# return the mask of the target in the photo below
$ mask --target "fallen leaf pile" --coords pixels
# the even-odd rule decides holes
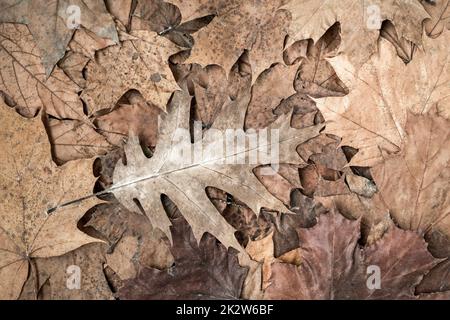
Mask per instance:
[[[0,299],[127,299],[450,299],[450,19],[449,0],[375,0],[370,2],[349,0],[142,0],[34,1],[0,0]]]

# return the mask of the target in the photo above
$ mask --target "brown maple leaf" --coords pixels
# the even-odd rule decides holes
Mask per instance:
[[[244,51],[248,49],[250,63],[252,67],[252,81],[255,82],[259,74],[274,63],[283,61],[282,51],[285,37],[290,19],[290,13],[285,10],[278,10],[282,1],[235,0],[224,2],[219,1],[216,5],[217,15],[211,23],[194,35],[195,44],[186,63],[197,63],[203,66],[214,64],[222,66],[227,74]],[[183,15],[183,5],[180,9]]]
[[[0,22],[19,23],[23,23],[27,25],[38,47],[39,54],[42,58],[42,62],[45,68],[45,74],[49,76],[57,62],[63,57],[67,47],[77,26],[77,22],[100,37],[112,39],[115,43],[119,42],[117,32],[113,20],[106,10],[104,2],[99,0],[54,0],[50,1],[36,0],[3,0],[0,5]],[[76,16],[79,12],[78,22]]]
[[[56,66],[48,78],[41,62],[39,50],[26,26],[18,24],[0,24],[0,58],[2,62],[0,66],[0,95],[10,107],[15,107],[23,116],[34,117],[40,109],[45,108],[45,112],[59,119],[76,119],[88,122],[83,112],[83,106],[78,96],[80,88]]]
[[[329,97],[317,100],[317,105],[327,122],[326,132],[342,137],[342,145],[354,147],[360,151],[350,160],[350,165],[370,167],[383,160],[381,150],[393,153],[400,151],[405,135],[406,116],[408,111],[418,114],[424,114],[437,105],[438,111],[445,118],[450,118],[450,109],[449,105],[450,57],[447,45],[450,33],[446,32],[435,40],[425,37],[423,43],[423,48],[416,51],[414,59],[405,66],[402,60],[397,57],[396,50],[386,39],[380,39],[380,49],[357,73],[343,56],[330,59],[332,65],[342,80],[347,84],[350,89],[349,95],[344,97]]]
[[[265,295],[266,299],[416,299],[415,288],[422,278],[439,260],[435,259],[427,250],[427,246],[424,240],[414,232],[402,230],[394,227],[373,245],[365,247],[358,246],[358,240],[360,236],[360,220],[351,221],[345,218],[334,209],[319,218],[319,222],[315,227],[308,229],[297,229],[300,240],[299,254],[302,262],[299,266],[277,262],[272,265],[271,285],[267,288]],[[380,270],[380,285],[379,289],[369,286],[371,270],[374,266]]]
[[[163,201],[168,214],[172,222],[171,230],[173,242],[172,253],[175,259],[174,267],[164,270],[160,270],[151,268],[143,269],[136,278],[125,282],[124,286],[120,289],[118,294],[121,299],[151,300],[156,299],[182,299],[186,300],[221,299],[239,299],[247,270],[239,266],[236,252],[232,249],[227,249],[210,234],[205,234],[198,244],[189,225],[172,202],[166,197]]]
[[[428,233],[437,230],[450,237],[450,155],[448,144],[450,137],[450,122],[436,114],[416,115],[409,113],[406,125],[406,138],[403,150],[400,154],[387,159],[380,165],[372,169],[374,178],[384,202],[389,209],[392,216],[401,228],[411,230],[416,230],[422,233]]]
[[[91,174],[80,177],[80,172],[91,172],[93,160],[74,161],[58,168],[52,161],[47,135],[40,117],[30,120],[25,119],[0,102],[1,136],[0,143],[3,151],[0,156],[0,165],[1,169],[0,190],[0,294],[3,299],[17,299],[28,276],[30,268],[34,271],[33,262],[34,258],[45,258],[59,256],[88,243],[100,241],[81,232],[77,227],[77,222],[89,208],[101,201],[95,198],[90,198],[84,201],[69,204],[70,196],[79,199],[92,191],[95,179]]]

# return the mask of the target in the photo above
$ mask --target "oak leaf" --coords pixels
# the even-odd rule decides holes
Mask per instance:
[[[276,210],[285,209],[283,203],[271,195],[258,181],[252,170],[259,164],[268,164],[264,158],[258,157],[254,164],[249,162],[250,151],[258,150],[274,142],[263,143],[254,149],[250,148],[248,143],[240,146],[236,150],[228,148],[224,152],[224,134],[227,129],[243,129],[246,108],[249,100],[248,94],[227,105],[210,129],[205,132],[202,139],[197,139],[193,145],[186,132],[189,128],[189,119],[191,99],[187,93],[177,91],[172,101],[169,112],[161,127],[158,143],[152,158],[148,159],[144,156],[136,139],[131,139],[125,147],[127,162],[127,166],[119,161],[114,172],[114,184],[112,190],[117,198],[129,209],[138,212],[143,209],[155,227],[161,228],[169,237],[170,221],[165,217],[160,200],[160,195],[164,193],[173,199],[192,227],[195,236],[199,239],[204,232],[209,232],[226,246],[240,247],[235,238],[233,228],[227,224],[205,194],[205,187],[216,187],[239,198],[243,198],[251,210],[258,213],[263,206]],[[320,128],[319,126],[298,130],[291,128],[287,119],[290,115],[279,118],[270,128],[279,128],[279,163],[289,163],[292,159],[296,160],[295,151],[297,145],[317,135]],[[242,131],[244,139],[251,138]],[[139,207],[132,199],[139,199]],[[232,158],[235,164],[228,163]],[[200,147],[204,153],[199,153]]]
[[[33,259],[59,256],[88,243],[100,241],[83,233],[77,229],[77,222],[88,209],[100,202],[94,197],[81,202],[66,204],[73,199],[79,199],[91,192],[94,185],[94,175],[80,176],[80,172],[91,172],[93,160],[82,160],[71,162],[61,167],[56,167],[51,158],[50,145],[43,125],[39,117],[32,120],[25,120],[4,104],[0,104],[1,134],[0,143],[3,151],[0,156],[0,166],[2,178],[0,182],[0,217],[0,294],[2,298],[13,299],[18,297],[27,278]]]

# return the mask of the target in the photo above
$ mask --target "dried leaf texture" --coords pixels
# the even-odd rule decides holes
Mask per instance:
[[[395,228],[391,229],[384,237],[372,246],[361,248],[357,242],[360,235],[360,221],[354,221],[348,220],[334,210],[321,216],[317,225],[310,229],[299,229],[298,233],[301,240],[300,252],[301,260],[300,266],[276,262],[272,266],[272,276],[265,297],[269,299],[412,299],[418,298],[414,293],[415,287],[420,281],[425,273],[438,262],[426,249],[426,243],[415,233]],[[380,268],[383,286],[377,290],[370,290],[367,285],[366,271],[368,266],[376,266]]]
[[[187,63],[197,63],[203,66],[214,64],[222,66],[227,74],[238,59],[245,50],[249,50],[249,57],[252,68],[252,81],[256,81],[258,75],[272,64],[278,62],[282,62],[282,51],[285,37],[290,19],[290,14],[285,10],[278,10],[282,1],[255,1],[234,0],[219,7],[217,17],[207,26],[194,35],[195,44]],[[179,9],[183,15],[183,6]],[[228,32],[221,32],[225,28]]]
[[[224,153],[218,150],[224,150],[224,128],[243,128],[247,100],[227,105],[228,110],[233,110],[233,119],[228,115],[232,114],[225,109],[215,122],[211,130],[206,131],[202,139],[192,144],[187,133],[191,98],[185,93],[179,91],[175,95],[169,108],[169,112],[162,125],[154,155],[150,160],[145,157],[136,139],[131,139],[125,148],[127,160],[127,164],[118,163],[114,172],[114,184],[112,190],[117,198],[129,209],[138,212],[143,208],[153,225],[160,228],[170,237],[169,229],[170,223],[163,213],[160,195],[165,194],[173,200],[192,227],[195,237],[199,240],[204,232],[209,232],[226,246],[240,247],[234,236],[234,231],[217,211],[205,193],[206,187],[217,187],[237,197],[245,198],[247,206],[257,213],[263,206],[280,211],[284,209],[283,203],[271,195],[258,181],[252,170],[260,163],[250,164],[250,150],[248,142],[238,150],[230,149]],[[291,128],[286,117],[281,117],[271,128],[280,127],[280,163],[299,161],[295,151],[297,145],[317,135],[320,128],[319,126],[298,130]],[[234,163],[226,162],[227,158],[232,157]],[[142,207],[136,205],[133,199],[137,199]],[[248,134],[244,134],[244,141],[248,138]],[[258,157],[257,161],[265,161]],[[198,150],[203,150],[201,155]],[[262,148],[263,144],[256,148]]]
[[[292,13],[292,20],[289,31],[290,41],[288,45],[296,41],[311,38],[316,43],[327,29],[336,22],[340,22],[342,29],[342,45],[340,50],[348,59],[356,73],[373,53],[377,52],[377,41],[381,24],[385,20],[390,20],[396,25],[401,36],[417,44],[421,44],[422,32],[421,23],[428,15],[418,1],[398,0],[378,0],[369,2],[348,0],[305,0],[290,0],[282,8]]]
[[[400,227],[411,230],[416,230],[422,233],[430,232],[437,230],[450,237],[450,200],[448,196],[450,191],[450,151],[448,144],[450,137],[450,122],[436,114],[421,116],[409,114],[406,126],[406,139],[404,148],[400,154],[386,160],[380,165],[373,169],[373,175],[383,199],[390,210],[391,214]],[[391,181],[396,181],[395,185]]]
[[[165,197],[164,201],[172,224],[171,230],[173,242],[172,252],[175,259],[175,265],[167,270],[149,269],[143,269],[136,278],[125,282],[125,286],[118,292],[121,299],[151,300],[156,299],[194,300],[215,299],[239,299],[247,270],[239,266],[236,253],[231,249],[227,249],[213,237],[206,233],[198,243],[195,238],[188,223],[171,201]]]
[[[52,162],[49,142],[41,119],[25,120],[4,104],[0,108],[2,126],[0,140],[2,152],[0,160],[2,174],[1,185],[0,261],[1,297],[7,299],[14,299],[19,296],[23,285],[28,276],[31,259],[52,257],[62,255],[83,245],[98,240],[88,236],[77,229],[77,222],[88,209],[100,201],[94,198],[78,203],[62,205],[73,199],[81,198],[92,191],[94,183],[94,177],[88,174],[80,177],[80,173],[92,172],[92,160],[76,161],[59,168]],[[20,143],[26,139],[27,144]]]
[[[44,108],[47,113],[58,118],[66,118],[82,120],[85,118],[82,104],[77,94],[81,89],[71,80],[57,66],[51,75],[47,78],[40,58],[40,54],[32,35],[28,30],[26,26],[17,24],[0,24],[0,55],[2,62],[0,69],[0,96],[4,97],[7,104],[15,108],[23,115],[29,117],[34,117],[40,109]]]
[[[152,103],[164,111],[168,101],[173,92],[178,89],[168,64],[168,57],[177,52],[178,48],[175,44],[153,32],[147,31],[134,31],[130,33],[131,39],[124,41],[121,46],[116,46],[100,51],[96,60],[89,63],[87,67],[87,77],[86,88],[81,96],[88,106],[90,115],[102,110],[111,110],[125,93],[133,89],[139,91],[148,103]]]
[[[50,1],[34,0],[4,0],[0,5],[0,22],[19,23],[26,24],[36,42],[45,70],[45,75],[50,75],[55,65],[64,55],[68,44],[71,39],[73,34],[79,23],[85,28],[91,31],[102,38],[108,38],[118,43],[119,40],[115,26],[111,16],[107,13],[104,2],[99,0],[54,0]],[[76,19],[78,13],[80,16]]]
[[[447,45],[450,34],[447,32],[435,40],[424,38],[423,49],[417,51],[413,60],[405,66],[401,59],[397,57],[395,48],[386,40],[380,39],[380,49],[362,69],[357,73],[344,57],[337,57],[330,60],[339,77],[348,85],[350,92],[348,96],[342,97],[329,97],[317,100],[317,105],[327,122],[326,132],[334,134],[343,138],[342,144],[359,149],[358,153],[352,158],[350,165],[371,167],[382,160],[381,150],[393,153],[400,151],[405,135],[406,116],[408,111],[418,114],[425,114],[437,105],[438,112],[444,117],[449,118],[450,60]]]

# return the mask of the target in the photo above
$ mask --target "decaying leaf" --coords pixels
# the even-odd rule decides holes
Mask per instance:
[[[102,38],[107,38],[111,39],[117,43],[119,41],[116,29],[111,17],[107,12],[103,1],[97,0],[54,0],[50,1],[34,0],[4,0],[0,5],[0,22],[19,23],[26,24],[36,42],[45,70],[45,74],[49,76],[57,62],[63,57],[68,44],[71,39],[74,32],[80,25],[96,34]]]
[[[400,154],[386,160],[380,165],[373,169],[373,176],[383,199],[389,209],[391,214],[400,227],[409,230],[416,230],[423,234],[437,230],[450,237],[450,155],[448,144],[450,137],[450,121],[443,118],[436,114],[416,115],[409,113],[406,125],[406,139],[404,148]]]
[[[423,43],[423,49],[417,51],[413,60],[406,66],[397,56],[395,48],[386,40],[381,38],[379,52],[372,56],[371,60],[356,74],[343,56],[330,59],[332,65],[341,79],[350,87],[350,94],[345,97],[329,97],[317,100],[317,105],[327,122],[327,132],[343,137],[342,144],[359,149],[358,153],[352,159],[349,165],[371,167],[382,160],[381,149],[393,154],[399,151],[405,137],[405,129],[406,117],[408,111],[418,114],[427,113],[432,107],[437,105],[438,112],[444,117],[449,118],[450,62],[449,52],[446,48],[450,33],[446,33],[434,40],[425,37]]]
[[[430,16],[425,19],[424,24],[424,28],[426,32],[429,37],[434,38],[438,37],[445,29],[445,28],[450,29],[450,4],[449,0],[440,0],[432,1],[420,0],[420,1],[424,8]]]
[[[267,164],[260,155],[253,165],[246,160],[250,154],[249,143],[241,144],[237,153],[233,148],[224,151],[223,144],[225,140],[223,128],[234,128],[242,130],[244,121],[246,104],[239,100],[240,104],[232,103],[219,116],[210,130],[206,131],[202,139],[192,144],[190,138],[187,134],[190,105],[190,97],[185,93],[178,91],[173,99],[159,135],[159,141],[154,154],[150,160],[144,156],[136,139],[132,139],[126,146],[127,165],[118,163],[114,172],[114,184],[112,190],[117,198],[129,209],[139,212],[142,208],[154,226],[158,227],[168,235],[170,223],[163,213],[160,195],[165,194],[171,197],[192,227],[195,237],[200,240],[202,233],[209,232],[225,245],[239,248],[232,227],[228,225],[209,200],[204,190],[207,186],[219,188],[239,198],[242,194],[246,203],[254,212],[259,212],[262,206],[281,211],[284,207],[280,201],[271,195],[258,181],[252,170],[259,164]],[[297,158],[292,152],[298,144],[303,142],[318,134],[319,126],[298,130],[291,128],[285,117],[281,117],[271,128],[279,128],[279,163],[288,163]],[[244,142],[249,138],[243,131]],[[139,200],[140,206],[136,205],[133,199]],[[260,150],[263,145],[268,145],[264,143],[254,150]],[[234,157],[234,164],[230,163],[230,157]],[[232,118],[227,110],[232,110]],[[202,154],[197,150],[203,150]]]
[[[265,298],[271,299],[417,299],[414,290],[426,272],[438,262],[427,250],[426,242],[415,233],[395,228],[391,229],[382,239],[370,246],[361,248],[357,242],[360,235],[360,221],[347,220],[335,210],[319,217],[319,223],[311,229],[298,229],[298,234],[301,240],[300,252],[301,260],[300,266],[277,262],[272,265],[272,272],[271,283],[266,292]],[[378,267],[380,272],[381,286],[378,290],[370,286],[368,277],[373,271],[367,272],[372,265]]]
[[[272,64],[283,61],[282,51],[287,30],[291,15],[285,10],[279,10],[282,0],[269,1],[245,0],[236,0],[223,2],[219,1],[216,5],[217,17],[207,26],[194,35],[195,44],[187,63],[197,63],[203,66],[214,64],[222,66],[227,74],[238,59],[245,50],[249,50],[249,57],[252,68],[252,81],[256,81],[258,75]],[[221,32],[225,28],[228,32]],[[183,15],[183,7],[180,11]]]
[[[165,197],[164,202],[172,224],[171,230],[173,242],[172,252],[175,259],[175,265],[167,270],[150,269],[143,269],[136,278],[125,282],[124,287],[119,290],[119,298],[124,299],[137,299],[141,300],[162,299],[200,300],[207,299],[236,299],[240,297],[242,287],[247,271],[238,264],[236,252],[231,249],[227,249],[213,237],[206,233],[198,243],[189,225],[175,206],[169,199]]]
[[[342,42],[340,50],[349,60],[355,73],[368,60],[371,55],[377,51],[377,41],[383,20],[389,20],[396,25],[401,36],[417,44],[421,44],[422,32],[421,23],[428,15],[418,1],[400,0],[376,0],[372,1],[334,0],[293,0],[287,2],[282,8],[292,13],[292,20],[289,31],[290,40],[288,45],[296,41],[311,38],[316,43],[327,29],[336,22],[340,22],[342,30]]]
[[[31,34],[28,30],[26,26],[17,24],[0,24],[0,58],[2,62],[0,69],[0,95],[10,107],[14,107],[23,115],[27,117],[34,117],[40,109],[44,108],[47,113],[53,116],[61,119],[65,118],[82,120],[86,117],[83,112],[83,106],[77,94],[80,88],[57,67],[55,67],[51,75],[47,78],[40,58],[40,54]]]
[[[90,115],[102,110],[111,110],[125,93],[133,89],[139,91],[148,103],[152,103],[164,111],[167,103],[172,94],[178,87],[169,68],[168,61],[169,56],[177,52],[178,48],[175,44],[153,32],[141,30],[130,32],[131,39],[123,41],[122,46],[113,46],[99,52],[96,60],[89,63],[87,67],[87,77],[86,88],[83,92],[82,98],[87,103]]]
[[[77,223],[87,210],[100,201],[94,197],[81,202],[66,204],[74,197],[78,199],[91,192],[94,185],[94,178],[92,174],[85,174],[80,177],[80,172],[91,173],[93,160],[82,160],[71,162],[59,168],[52,162],[50,145],[40,117],[30,120],[25,120],[12,109],[0,103],[1,135],[0,141],[2,152],[0,156],[1,175],[0,244],[0,294],[3,299],[14,299],[18,297],[33,265],[33,259],[54,257],[64,254],[85,244],[98,241],[77,229]],[[25,139],[28,143],[21,143]]]

